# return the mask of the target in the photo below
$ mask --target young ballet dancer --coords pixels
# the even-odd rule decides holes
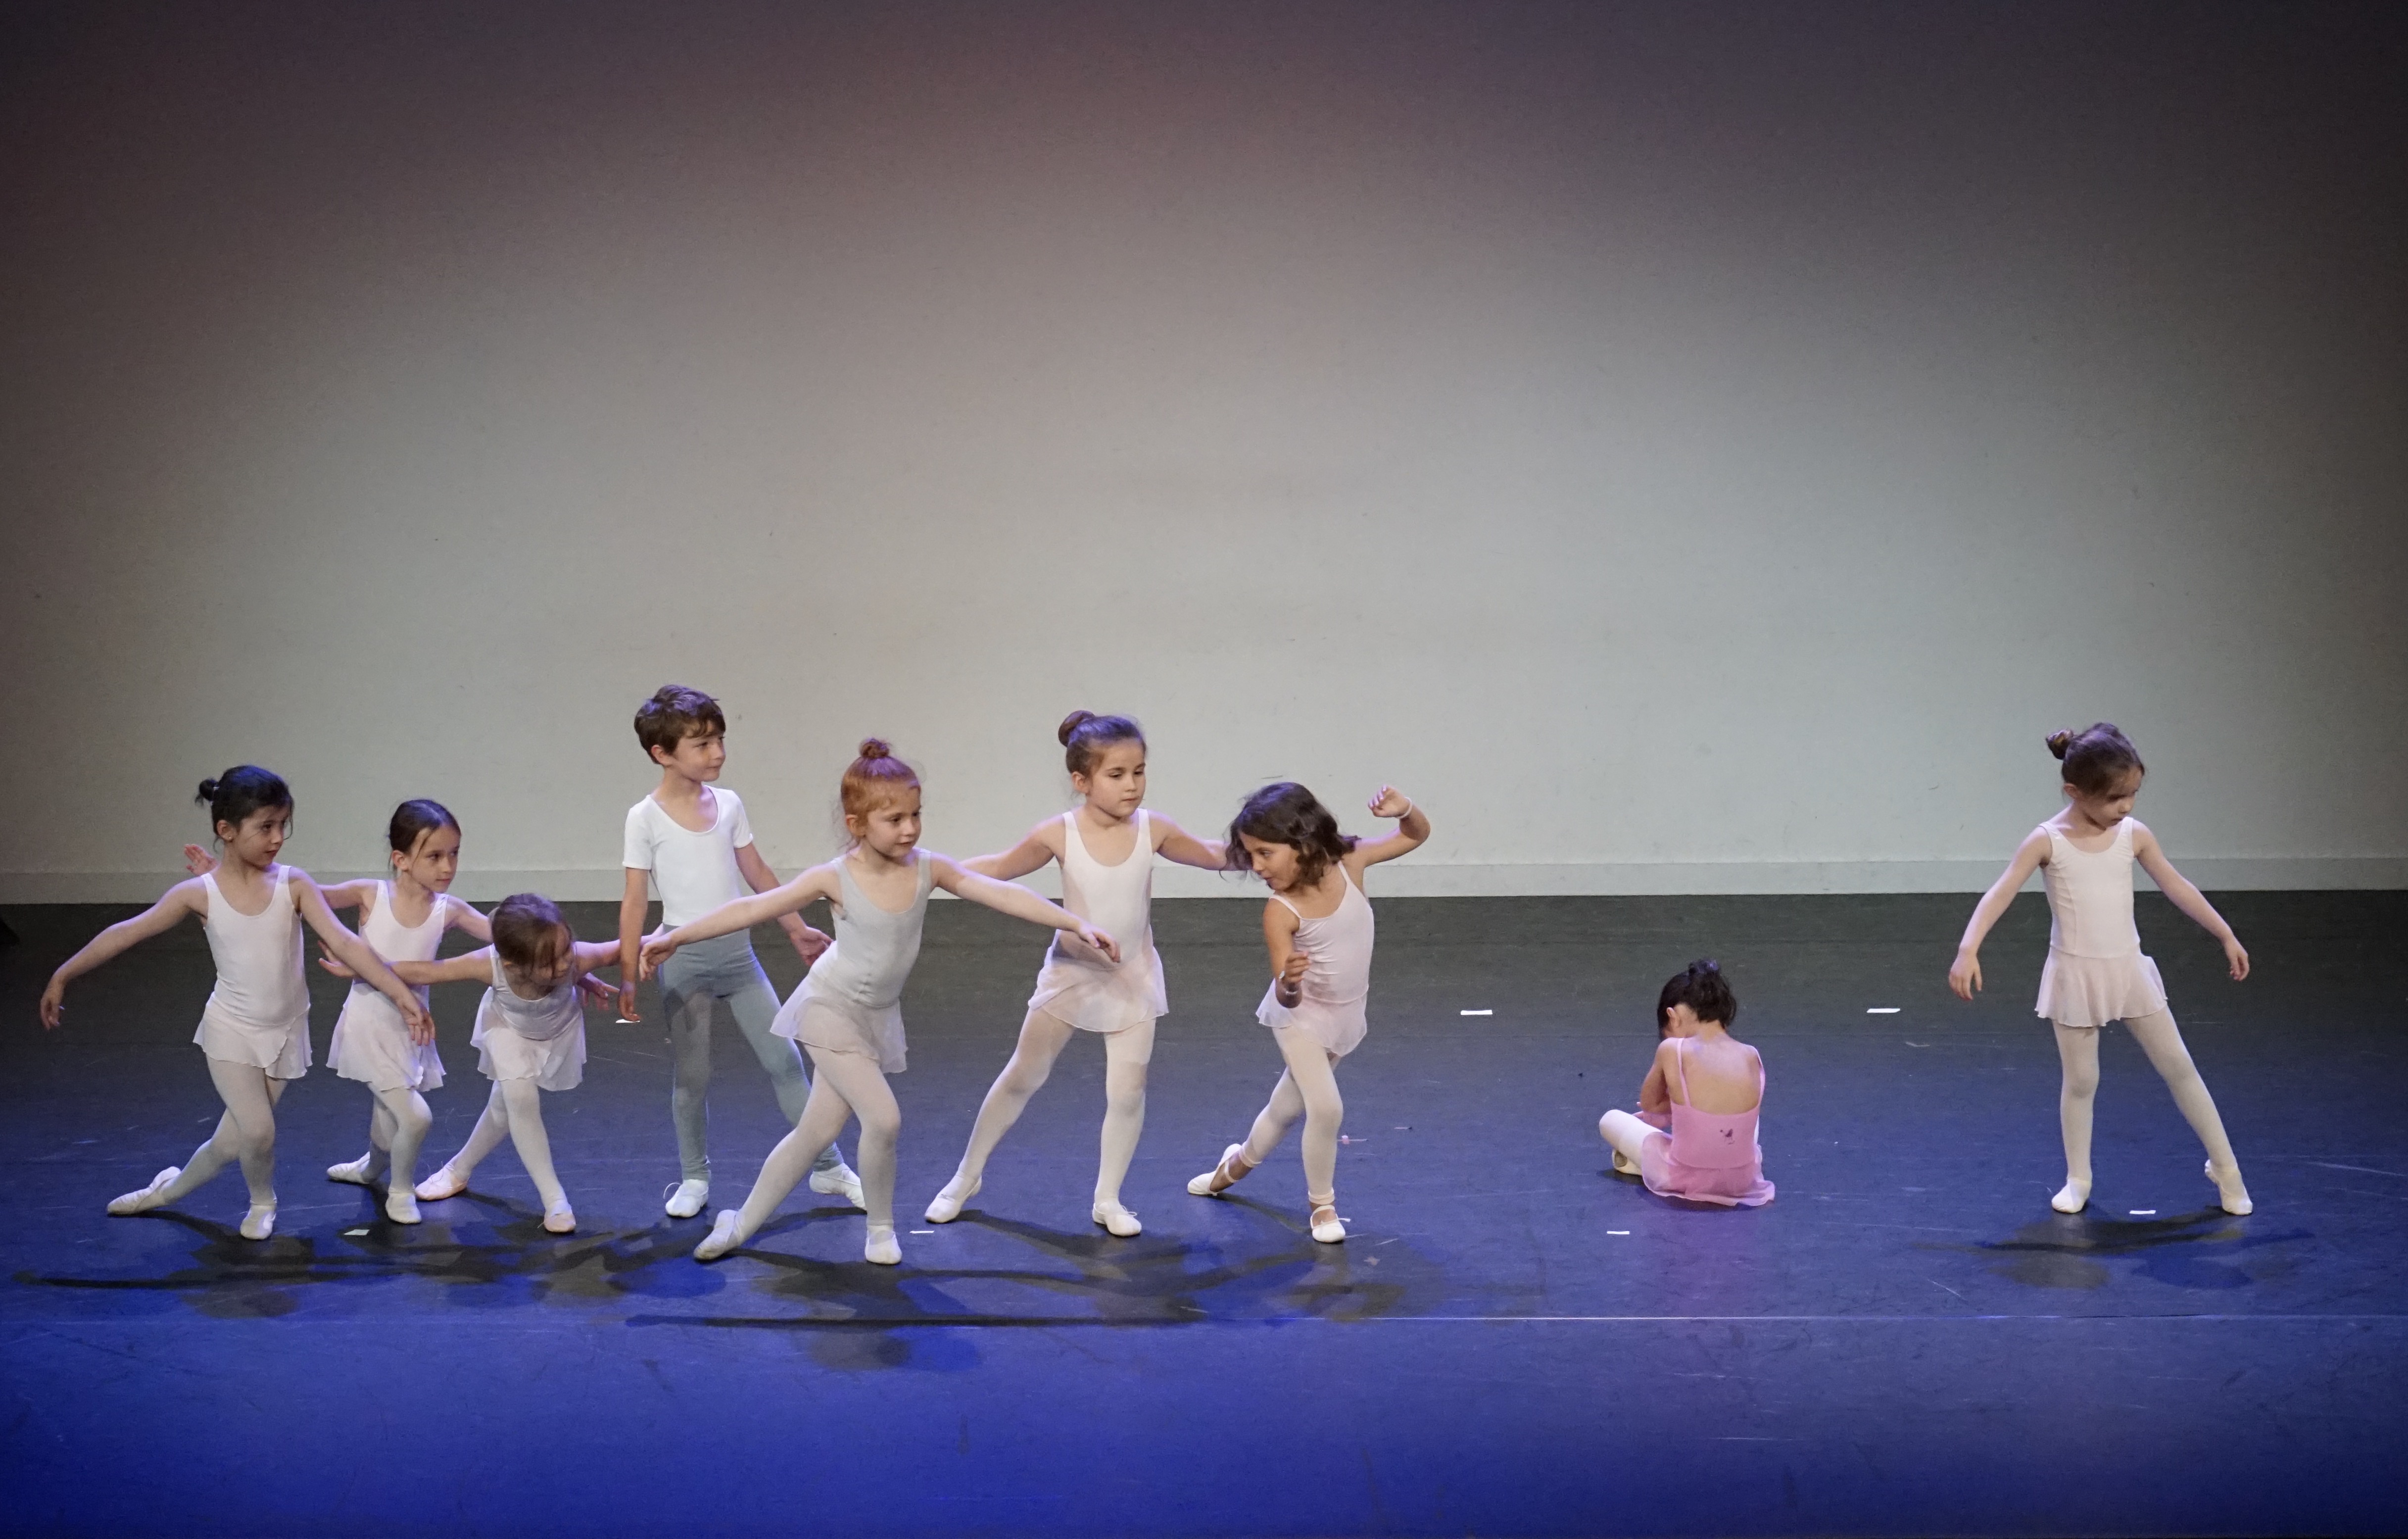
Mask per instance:
[[[494,1084],[483,1113],[464,1147],[416,1187],[416,1197],[432,1201],[465,1192],[476,1166],[509,1135],[545,1207],[542,1227],[551,1233],[572,1233],[577,1219],[553,1166],[540,1106],[539,1092],[571,1090],[580,1083],[585,1057],[583,1004],[614,1002],[620,991],[585,972],[588,968],[619,964],[624,953],[618,942],[579,942],[555,903],[541,895],[522,892],[505,899],[490,914],[492,945],[440,962],[397,962],[395,968],[412,985],[480,980],[487,983],[471,1039],[480,1051],[480,1070]]]
[[[1776,1187],[1763,1177],[1757,1126],[1765,1076],[1758,1051],[1727,1034],[1739,1010],[1735,997],[1714,960],[1698,960],[1668,982],[1658,1000],[1659,1044],[1641,1090],[1639,1115],[1613,1109],[1600,1118],[1599,1132],[1613,1149],[1615,1170],[1638,1175],[1658,1196],[1727,1206],[1759,1206],[1773,1201]]]
[[[1115,963],[1121,956],[1113,937],[1025,888],[976,874],[943,855],[918,849],[922,799],[919,777],[880,740],[868,739],[842,777],[841,802],[849,850],[769,893],[729,902],[685,925],[654,932],[642,947],[642,966],[649,975],[688,944],[740,931],[825,898],[835,912],[835,940],[781,1009],[773,1029],[808,1049],[815,1072],[804,1116],[772,1150],[741,1209],[723,1209],[694,1257],[714,1261],[751,1238],[853,1115],[859,1118],[860,1177],[867,1217],[866,1260],[889,1266],[901,1260],[891,1210],[900,1113],[885,1077],[906,1067],[906,1042],[898,999],[919,950],[925,906],[935,885],[1006,913],[1074,933]]]
[[[1151,878],[1154,856],[1206,870],[1224,870],[1226,853],[1220,841],[1202,841],[1142,808],[1147,778],[1146,742],[1136,722],[1081,710],[1067,717],[1056,731],[1081,807],[1040,823],[1012,850],[961,862],[965,870],[1004,881],[1016,880],[1055,860],[1062,866],[1063,907],[1121,939],[1125,956],[1114,963],[1066,931],[1057,931],[1041,967],[1014,1052],[985,1097],[957,1172],[925,1210],[929,1223],[949,1223],[981,1189],[985,1163],[1075,1034],[1100,1036],[1106,1056],[1106,1105],[1091,1220],[1119,1238],[1139,1235],[1143,1226],[1121,1200],[1121,1187],[1143,1125],[1146,1078],[1157,1018],[1168,1011],[1162,971],[1150,928]]]
[[[2052,1022],[2062,1062],[2060,1119],[2068,1178],[2050,1204],[2061,1214],[2082,1212],[2092,1190],[2091,1142],[2100,1028],[2119,1018],[2144,1050],[2209,1156],[2206,1170],[2226,1213],[2244,1216],[2254,1209],[2212,1097],[2197,1071],[2168,1006],[2161,977],[2155,962],[2142,952],[2133,913],[2133,864],[2137,859],[2173,904],[2219,941],[2235,982],[2248,977],[2249,958],[2231,928],[2197,887],[2173,869],[2150,829],[2129,815],[2146,770],[2133,744],[2115,726],[2101,722],[2076,734],[2060,730],[2047,738],[2048,748],[2061,762],[2066,808],[2029,834],[1971,915],[1948,976],[1952,991],[1970,1001],[1982,985],[1978,948],[2035,869],[2041,870],[2052,914],[2050,945],[2035,1012]]]
[[[421,1222],[414,1191],[416,1158],[433,1119],[422,1093],[440,1087],[445,1077],[429,1020],[423,1031],[412,1029],[380,994],[336,959],[321,958],[327,970],[353,979],[330,1042],[329,1061],[338,1076],[366,1085],[372,1098],[368,1152],[354,1159],[327,1167],[329,1180],[385,1189],[384,1210],[391,1221],[408,1225]],[[361,939],[388,962],[434,960],[446,929],[455,927],[490,944],[491,929],[484,914],[447,893],[457,873],[462,833],[456,819],[442,804],[423,798],[401,802],[387,824],[391,881],[363,879],[321,887],[329,909],[359,908]],[[186,845],[187,865],[198,876],[218,864],[200,845]],[[428,1003],[428,989],[412,990],[423,1007]]]
[[[1190,1193],[1216,1197],[1266,1160],[1300,1113],[1305,1120],[1302,1147],[1312,1237],[1321,1243],[1343,1242],[1347,1232],[1335,1206],[1334,1170],[1343,1106],[1333,1072],[1337,1062],[1358,1045],[1367,1032],[1366,1003],[1374,942],[1374,915],[1362,886],[1367,867],[1403,856],[1427,841],[1429,820],[1402,794],[1384,784],[1368,804],[1374,817],[1399,819],[1398,830],[1385,839],[1366,841],[1341,835],[1333,817],[1303,785],[1280,782],[1254,793],[1231,823],[1226,844],[1228,866],[1259,875],[1271,889],[1263,924],[1274,980],[1258,1008],[1256,1020],[1272,1030],[1286,1066],[1243,1143],[1229,1144],[1213,1169],[1189,1181]]]
[[[741,798],[716,784],[726,758],[724,714],[713,697],[682,685],[666,684],[638,708],[636,737],[663,774],[657,787],[629,809],[624,832],[625,888],[621,906],[620,937],[626,957],[639,955],[650,886],[662,899],[664,927],[676,928],[749,894],[774,890],[780,880],[757,850]],[[781,1004],[752,950],[749,933],[739,930],[682,949],[659,972],[672,1053],[672,1117],[681,1162],[681,1179],[667,1194],[664,1208],[672,1218],[692,1218],[703,1211],[710,1194],[707,1092],[711,1074],[711,1028],[715,1002],[723,1001],[768,1075],[787,1126],[797,1123],[808,1101],[810,1085],[797,1048],[771,1029]],[[860,1181],[833,1144],[820,1156],[809,1181],[813,1191],[861,1200]],[[816,959],[830,939],[789,913],[779,921],[806,965]],[[624,970],[620,1014],[636,1020],[635,969]]]
[[[175,1203],[234,1162],[240,1164],[251,1201],[238,1231],[246,1240],[265,1241],[273,1231],[278,1206],[274,1185],[275,1107],[286,1086],[309,1067],[308,1002],[300,932],[304,924],[388,1001],[413,1035],[432,1031],[423,1005],[364,942],[337,920],[308,873],[277,862],[290,827],[294,801],[283,780],[266,770],[246,764],[200,784],[197,799],[209,805],[212,832],[225,853],[217,869],[178,884],[146,913],[107,928],[55,971],[40,1000],[40,1015],[46,1029],[60,1025],[67,983],[190,915],[201,918],[218,974],[195,1036],[225,1110],[211,1136],[183,1167],[166,1167],[145,1187],[111,1201],[110,1215],[131,1215]]]

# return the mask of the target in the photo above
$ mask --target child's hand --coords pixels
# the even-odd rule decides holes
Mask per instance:
[[[1369,802],[1369,809],[1374,816],[1384,819],[1402,818],[1412,807],[1412,799],[1391,786],[1383,784]]]
[[[44,989],[39,1000],[39,1016],[45,1029],[54,1029],[63,1022],[64,981],[54,975]]]
[[[1116,965],[1121,959],[1120,950],[1114,939],[1108,932],[1082,922],[1076,932],[1081,940],[1089,945],[1102,952]]]
[[[1310,957],[1299,948],[1291,951],[1278,975],[1278,984],[1283,991],[1300,991],[1301,980],[1309,969]]]
[[[204,847],[194,843],[187,843],[182,848],[182,854],[189,875],[196,876],[205,875],[214,870],[218,863],[215,857]]]
[[[2246,980],[2250,971],[2250,960],[2247,953],[2236,937],[2229,935],[2222,942],[2231,978],[2235,981]]]
[[[623,985],[617,994],[617,1014],[627,1023],[638,1023],[641,1018],[637,1006],[637,989],[632,985]]]
[[[807,925],[799,924],[787,931],[788,939],[807,967],[813,962],[833,944],[832,937]]]
[[[680,942],[675,939],[673,930],[665,925],[643,940],[639,960],[639,977],[646,980],[653,977],[661,965],[680,948]]]
[[[578,988],[583,1001],[598,1009],[616,1009],[621,990],[589,971],[579,979]]]
[[[322,941],[322,949],[319,964],[322,969],[338,977],[351,979],[356,977],[356,973],[337,957],[330,948],[325,947]]]
[[[1975,953],[1960,951],[1949,971],[1948,980],[1952,991],[1962,1000],[1971,1000],[1982,988],[1982,977],[1977,956]]]
[[[417,1045],[426,1045],[434,1041],[434,1024],[430,1014],[412,994],[406,1004],[400,1007],[411,1042]]]

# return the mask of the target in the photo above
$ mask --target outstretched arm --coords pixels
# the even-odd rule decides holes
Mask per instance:
[[[814,900],[838,899],[835,866],[832,862],[808,869],[789,882],[767,893],[729,901],[703,916],[673,929],[656,931],[641,944],[641,975],[650,976],[681,945],[750,928],[752,925],[797,912]]]
[[[423,1044],[433,1040],[433,1022],[414,993],[370,947],[334,916],[316,884],[299,870],[292,871],[292,880],[301,918],[318,934],[322,942],[359,977],[388,998],[402,1015],[414,1043]]]
[[[421,986],[448,982],[473,982],[491,983],[494,950],[489,944],[473,951],[436,961],[398,961],[389,964],[394,974],[412,986]]]
[[[451,898],[447,894],[448,927],[456,928],[483,944],[491,945],[493,938],[489,917],[464,900]]]
[[[1374,817],[1399,819],[1397,830],[1383,839],[1360,841],[1345,858],[1358,879],[1365,867],[1399,857],[1425,843],[1431,833],[1427,817],[1403,794],[1384,784],[1368,804]]]
[[[1052,928],[1072,932],[1117,963],[1121,958],[1116,939],[1029,889],[969,871],[948,856],[923,851],[920,857],[935,862],[933,883],[963,899]]]
[[[1163,857],[1175,863],[1207,870],[1219,870],[1226,869],[1226,841],[1199,840],[1168,819],[1156,815],[1152,821],[1164,830],[1156,850]]]
[[[2045,860],[2051,842],[2045,831],[2036,828],[2021,844],[2003,873],[1982,897],[1966,928],[1948,975],[1949,985],[1959,998],[1971,1000],[1983,985],[1977,955],[1984,940],[2031,875]]]
[[[1034,872],[1059,856],[1059,819],[1050,819],[1039,825],[1010,850],[972,857],[956,863],[965,871],[1008,883]]]
[[[2218,940],[2227,956],[2229,974],[2234,981],[2245,980],[2250,971],[2249,956],[2230,927],[2200,890],[2172,866],[2153,833],[2136,821],[2134,855],[2171,902]]]
[[[807,967],[833,942],[830,937],[805,923],[798,913],[790,913],[779,917],[779,924]],[[771,892],[781,885],[778,876],[752,842],[735,849],[735,857],[744,880],[755,894]]]
[[[168,930],[187,916],[205,916],[206,890],[197,877],[173,885],[159,900],[142,913],[107,928],[55,970],[39,1000],[39,1015],[45,1029],[56,1028],[63,1020],[64,988],[71,980],[102,965],[140,942]]]

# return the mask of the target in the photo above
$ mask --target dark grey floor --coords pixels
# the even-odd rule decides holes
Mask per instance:
[[[2079,1219],[2056,1216],[2055,1051],[2030,1012],[2046,914],[2027,897],[1989,948],[1990,996],[1960,1005],[1942,979],[1970,898],[1383,900],[1370,1042],[1341,1071],[1349,1112],[1339,1188],[1355,1237],[1335,1249],[1305,1238],[1294,1144],[1225,1202],[1189,1199],[1182,1185],[1241,1130],[1278,1067],[1250,1012],[1264,973],[1254,902],[1159,904],[1170,996],[1130,1199],[1149,1230],[1119,1243],[1088,1225],[1101,1054],[1080,1043],[998,1156],[968,1218],[906,1243],[900,1270],[861,1264],[859,1218],[824,1200],[798,1201],[750,1251],[710,1269],[686,1259],[704,1226],[663,1219],[658,1196],[676,1174],[659,1032],[593,1018],[587,1084],[546,1106],[556,1154],[586,1230],[546,1237],[508,1148],[480,1172],[479,1190],[406,1231],[318,1172],[362,1147],[366,1093],[321,1070],[283,1102],[280,1234],[263,1246],[232,1236],[244,1199],[231,1172],[177,1215],[109,1220],[102,1203],[185,1155],[217,1111],[190,1034],[210,971],[194,928],[79,984],[68,1029],[44,1037],[33,1003],[50,967],[119,910],[12,909],[22,943],[0,952],[0,1140],[12,1275],[0,1293],[11,1410],[0,1449],[0,1530],[14,1533],[820,1533],[2333,1532],[2408,1530],[2408,1483],[2396,1458],[2408,1380],[2408,894],[2244,894],[2221,899],[2258,961],[2256,978],[2225,982],[2214,946],[2153,898],[2142,923],[2260,1204],[2245,1221],[2214,1211],[2196,1144],[2129,1040],[2113,1032],[2100,1105],[2098,1202]],[[1594,1120],[1636,1089],[1661,978],[1700,953],[1726,962],[1770,1073],[1763,1135],[1779,1201],[1757,1212],[1685,1211],[1610,1175]],[[1042,937],[981,911],[939,905],[911,994],[899,1209],[911,1217],[951,1171],[984,1086],[1008,1053]],[[765,1079],[727,1029],[714,1095],[721,1199],[735,1199],[779,1130]],[[481,1104],[465,986],[437,996],[448,1067],[428,1165],[457,1145]],[[337,992],[323,979],[314,1019],[322,1053]],[[799,967],[764,942],[781,988]]]

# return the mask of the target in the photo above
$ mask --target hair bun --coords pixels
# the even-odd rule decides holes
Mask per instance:
[[[1702,958],[1692,962],[1688,970],[1692,974],[1702,975],[1715,975],[1719,973],[1718,962],[1711,958]]]
[[[859,745],[858,755],[861,759],[871,760],[885,759],[893,756],[890,745],[884,741],[872,737],[862,740]]]
[[[1066,747],[1079,727],[1096,718],[1095,712],[1082,709],[1074,711],[1065,717],[1057,730],[1057,741]]]
[[[2048,735],[2044,742],[2055,757],[2060,760],[2064,759],[2074,739],[2074,734],[2067,730],[2058,730]]]
[[[220,788],[221,783],[217,778],[206,778],[198,784],[196,802],[208,803],[214,800]]]

